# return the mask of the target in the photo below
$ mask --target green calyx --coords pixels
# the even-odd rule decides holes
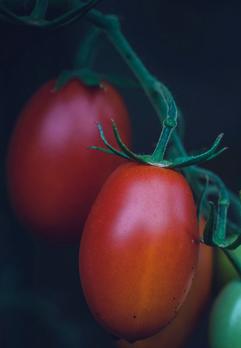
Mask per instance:
[[[55,90],[59,90],[63,87],[69,82],[74,79],[78,79],[82,82],[87,86],[92,87],[100,87],[103,81],[107,81],[112,84],[118,87],[125,88],[136,88],[138,87],[137,83],[133,80],[123,77],[100,73],[96,72],[92,69],[86,68],[79,68],[81,69],[65,70],[58,76],[55,86]]]
[[[172,104],[170,108],[168,107],[169,112],[168,112],[167,116],[163,122],[163,127],[159,139],[155,148],[152,154],[145,154],[143,155],[137,154],[132,151],[126,146],[122,140],[118,130],[117,126],[112,119],[112,127],[115,138],[120,149],[115,148],[110,144],[106,138],[103,130],[101,124],[98,124],[99,133],[102,140],[106,148],[94,146],[90,147],[93,149],[102,151],[107,153],[116,155],[122,157],[126,159],[153,166],[165,168],[169,168],[178,169],[197,164],[201,162],[209,160],[217,156],[223,152],[227,148],[222,148],[218,150],[223,134],[220,134],[216,139],[213,144],[208,150],[196,155],[190,156],[185,156],[172,159],[165,159],[166,150],[172,134],[177,125],[177,109],[172,100]]]
[[[205,216],[207,221],[201,242],[214,247],[218,247],[224,249],[234,249],[241,244],[241,232],[234,224],[227,220],[227,215],[230,202],[230,196],[221,180],[213,173],[197,166],[198,163],[212,159],[222,153],[226,148],[218,149],[223,136],[223,133],[218,136],[211,147],[206,151],[194,156],[185,156],[172,159],[165,159],[164,156],[172,134],[177,124],[177,111],[173,109],[172,113],[168,112],[168,115],[164,121],[162,130],[157,144],[155,149],[151,155],[146,154],[144,155],[137,154],[130,150],[122,140],[115,122],[112,119],[112,129],[119,148],[113,147],[106,138],[102,126],[97,124],[100,135],[105,147],[92,146],[91,149],[99,150],[109,154],[113,154],[129,160],[144,164],[165,168],[171,168],[176,169],[188,167],[193,177],[197,179],[205,179],[206,182],[203,188],[198,207],[198,217]],[[231,197],[235,202],[238,212],[241,212],[241,204],[237,203],[236,198],[233,194]],[[217,203],[208,200],[208,196],[213,196],[218,193]]]

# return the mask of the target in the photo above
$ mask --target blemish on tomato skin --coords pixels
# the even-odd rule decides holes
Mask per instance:
[[[134,319],[136,319],[136,315],[134,313],[133,318]]]

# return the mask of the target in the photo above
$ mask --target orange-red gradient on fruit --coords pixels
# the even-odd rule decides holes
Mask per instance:
[[[198,263],[192,286],[188,294],[186,299],[176,317],[168,326],[155,335],[147,339],[135,342],[133,345],[123,340],[118,341],[116,344],[117,348],[183,348],[189,336],[197,325],[201,315],[210,298],[211,287],[212,283],[213,263],[213,249],[205,245],[200,245],[200,249]],[[201,220],[200,227],[200,232],[203,233],[204,220]]]
[[[115,336],[123,338],[129,341],[133,341],[153,335],[166,325],[174,318],[190,287],[197,261],[199,248],[196,210],[191,190],[183,176],[173,170],[144,165],[130,163],[121,166],[111,175],[105,183],[92,208],[83,232],[80,249],[80,273],[83,290],[91,311],[99,323]]]

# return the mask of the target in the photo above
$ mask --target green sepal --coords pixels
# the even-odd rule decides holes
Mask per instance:
[[[125,154],[120,151],[119,151],[112,146],[107,140],[105,136],[101,125],[99,124],[97,125],[100,135],[100,136],[103,142],[106,146],[108,150],[106,152],[106,149],[104,148],[99,147],[95,146],[91,146],[90,148],[104,152],[117,155],[120,157],[126,158],[129,159],[129,157]]]
[[[116,140],[120,148],[123,152],[122,153],[128,156],[128,158],[132,160],[136,160],[136,161],[145,163],[141,155],[137,155],[133,152],[126,146],[122,140],[117,127],[113,119],[112,122],[112,127],[115,137]]]
[[[228,148],[225,147],[218,151],[216,151],[223,137],[223,134],[220,134],[216,139],[211,147],[206,151],[202,153],[197,155],[178,158],[174,160],[171,166],[173,168],[180,168],[189,166],[206,161],[212,159],[220,154]]]
[[[164,160],[160,155],[161,160],[157,160],[156,151],[157,153],[157,147],[151,155],[147,154],[142,155],[136,154],[129,149],[122,141],[116,124],[112,120],[112,126],[115,138],[119,146],[122,151],[117,150],[112,147],[110,148],[107,140],[104,135],[103,129],[102,129],[101,125],[98,125],[99,130],[101,138],[106,146],[111,150],[113,154],[117,154],[122,157],[142,163],[164,168],[178,168],[185,167],[191,165],[200,161],[208,160],[210,156],[214,156],[217,153],[216,150],[219,145],[223,135],[221,134],[217,137],[214,143],[209,150],[199,155],[195,156],[189,156],[177,159],[171,160]],[[162,140],[163,133],[167,141],[169,140],[170,134],[172,130],[175,126],[175,122],[171,125],[169,125],[170,129],[167,128],[166,123],[169,119],[168,115],[164,122],[164,129],[168,130],[169,134],[166,136],[162,131],[160,139]],[[160,140],[157,146],[162,145]],[[166,148],[162,146],[162,152]]]
[[[113,154],[113,150],[106,149],[101,147],[95,146],[92,146],[88,147],[89,149],[96,150],[109,154]],[[116,151],[116,155],[123,158],[128,159],[129,159],[128,157],[124,155],[117,152]]]
[[[55,90],[59,90],[65,86],[69,81],[76,79],[78,79],[86,85],[89,86],[100,86],[101,82],[103,80],[99,74],[93,72],[88,69],[81,69],[77,70],[64,70],[58,77],[55,84]]]
[[[103,81],[105,81],[109,82],[109,83],[121,88],[137,88],[138,86],[136,82],[130,79],[112,75],[113,74],[108,74],[98,73],[90,69],[84,68],[83,69],[73,70],[65,70],[61,73],[57,79],[55,86],[55,89],[58,90],[60,89],[70,81],[77,78],[81,81],[86,85],[92,87],[96,87],[100,86]]]

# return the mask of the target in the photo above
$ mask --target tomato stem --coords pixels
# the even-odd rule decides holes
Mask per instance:
[[[239,241],[240,236],[237,232],[232,236],[226,236],[227,220],[227,215],[229,204],[229,197],[225,186],[219,177],[210,171],[205,171],[198,167],[193,166],[199,162],[213,158],[225,150],[226,148],[216,151],[223,135],[219,136],[209,150],[196,156],[188,156],[180,138],[175,130],[175,124],[168,128],[164,122],[162,131],[155,150],[151,156],[145,155],[139,157],[148,163],[154,165],[162,162],[163,166],[174,168],[182,168],[185,166],[192,166],[185,170],[185,174],[188,180],[193,184],[193,188],[196,194],[200,195],[202,189],[198,181],[199,178],[207,175],[220,192],[218,197],[217,210],[214,203],[210,211],[210,219],[212,223],[206,225],[210,227],[206,234],[207,238],[212,245],[217,245],[221,247],[235,247]],[[170,92],[166,86],[159,81],[149,72],[135,52],[121,31],[119,20],[116,16],[103,15],[100,11],[92,10],[87,14],[86,18],[94,25],[103,30],[117,51],[127,64],[139,82],[150,101],[156,112],[160,121],[168,120],[171,105],[175,106],[175,102]],[[172,140],[176,153],[181,157],[171,162],[163,160],[168,142],[170,137],[172,133]],[[175,116],[171,119],[173,120],[177,117],[175,108]],[[206,211],[208,206],[208,202],[206,202]]]
[[[200,176],[204,178],[208,178],[210,181],[215,183],[219,187],[218,193],[217,212],[215,209],[211,209],[211,213],[216,215],[214,216],[210,216],[211,219],[214,219],[214,227],[213,225],[214,231],[208,231],[208,229],[205,229],[204,235],[211,233],[212,236],[210,244],[221,247],[229,247],[230,245],[226,237],[227,215],[228,210],[230,202],[228,191],[220,178],[212,172],[206,169],[198,167],[194,167],[190,170],[195,171],[198,176]],[[208,196],[208,189],[207,194]]]
[[[85,35],[82,41],[80,46],[77,51],[77,53],[75,57],[73,65],[73,69],[77,70],[77,69],[90,67],[92,65],[95,55],[98,44],[98,40],[101,33],[100,29],[94,26],[91,26],[89,30]]]
[[[171,103],[176,104],[168,88],[154,77],[146,68],[121,31],[119,20],[116,16],[104,15],[99,11],[95,10],[91,10],[85,18],[93,24],[104,31],[109,40],[126,63],[139,82],[154,108],[161,123],[167,115],[167,109],[166,100],[169,99],[169,104]],[[186,151],[175,131],[172,139],[178,150],[179,155],[186,156]],[[163,98],[164,94],[166,98]]]
[[[148,164],[164,167],[179,168],[195,164],[198,162],[207,160],[214,157],[225,149],[221,149],[218,153],[216,150],[221,140],[222,136],[219,136],[209,150],[196,156],[188,156],[180,139],[175,131],[177,123],[178,112],[174,98],[166,86],[151,75],[140,59],[136,54],[123,34],[122,34],[119,21],[116,16],[108,15],[104,15],[100,12],[95,10],[91,10],[86,17],[91,23],[104,31],[110,41],[121,56],[126,62],[137,79],[154,107],[156,111],[160,121],[163,121],[163,128],[155,149],[152,155],[145,155],[143,156],[134,154],[136,159],[138,158],[141,162],[145,162]],[[172,139],[179,156],[181,157],[173,161],[164,161],[164,157],[171,135],[173,135]],[[121,141],[122,150],[125,152],[124,145]]]
[[[151,157],[153,157],[152,158],[154,162],[158,162],[163,161],[166,150],[168,144],[172,134],[177,124],[177,108],[175,107],[174,113],[166,118],[163,122],[163,126],[157,145]]]
[[[227,234],[239,236],[241,233],[241,228],[240,230],[241,222],[241,203],[238,196],[233,193],[227,189],[226,189],[228,193],[229,197],[230,205],[233,214],[236,221],[232,221],[231,218],[227,219]],[[202,190],[205,190],[205,197],[203,197],[203,203],[199,205],[200,213],[200,214],[205,216],[209,215],[207,213],[206,197],[211,196],[214,196],[219,195],[219,187],[214,183],[210,184],[209,182],[208,188],[204,187]],[[201,190],[202,189],[200,187],[199,190]],[[203,185],[200,186],[203,187]]]

